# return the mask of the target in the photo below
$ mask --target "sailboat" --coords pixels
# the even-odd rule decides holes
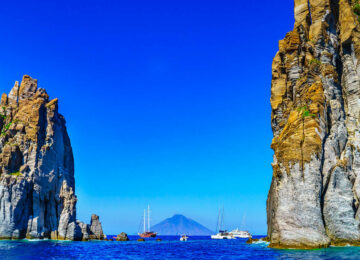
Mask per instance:
[[[221,208],[219,211],[217,225],[216,231],[219,232],[215,235],[211,235],[211,239],[235,239],[234,235],[233,234],[228,232],[227,230],[223,230],[224,218],[224,206],[221,212]]]
[[[150,208],[148,204],[147,213],[148,211],[147,218],[147,229],[146,226],[146,209],[144,209],[143,226],[143,233],[138,233],[138,235],[142,238],[151,238],[156,237],[157,233],[155,232],[150,231]]]

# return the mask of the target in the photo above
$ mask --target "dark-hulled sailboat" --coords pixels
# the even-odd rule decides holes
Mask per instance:
[[[144,209],[143,227],[143,233],[138,233],[138,235],[142,238],[152,238],[156,237],[157,233],[155,232],[150,231],[150,208],[148,204],[148,206],[147,213],[148,211],[147,218],[147,229],[146,226],[146,209]]]

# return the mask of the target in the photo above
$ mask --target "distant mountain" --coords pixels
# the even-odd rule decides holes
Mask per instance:
[[[213,234],[215,233],[197,222],[182,215],[178,214],[170,218],[168,218],[161,222],[151,227],[151,230],[156,232],[160,235],[180,235],[184,234],[189,235],[193,235],[204,236]]]

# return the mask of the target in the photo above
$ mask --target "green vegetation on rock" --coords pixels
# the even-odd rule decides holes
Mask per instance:
[[[22,176],[22,174],[18,171],[16,172],[11,173],[8,175],[15,176]]]
[[[360,15],[360,5],[358,1],[356,1],[353,7],[353,10],[355,14]]]
[[[9,122],[9,123],[4,125],[1,131],[1,136],[5,136],[7,131],[12,123],[13,122]],[[6,112],[6,107],[2,106],[3,113],[1,115],[0,113],[0,117],[4,120],[6,120],[7,117]]]
[[[360,24],[360,5],[359,0],[356,0],[353,6],[353,12],[358,16],[357,20]]]
[[[321,65],[321,62],[317,59],[314,58],[310,60],[310,65],[313,64]]]
[[[305,105],[303,106],[298,108],[298,111],[301,112],[302,112],[302,116],[303,118],[311,116],[312,117],[316,117],[316,114],[310,113],[310,112],[307,106]]]
[[[10,121],[9,123],[4,126],[1,132],[1,135],[4,136],[5,136],[9,128],[13,122],[14,121]]]

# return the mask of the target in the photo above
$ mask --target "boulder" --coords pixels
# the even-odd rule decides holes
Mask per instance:
[[[129,241],[128,235],[126,233],[122,232],[123,233],[118,234],[116,238],[116,241]]]

